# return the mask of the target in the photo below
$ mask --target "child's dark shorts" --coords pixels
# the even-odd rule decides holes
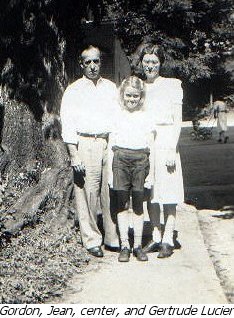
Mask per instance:
[[[134,212],[138,214],[142,214],[143,212],[144,186],[145,180],[149,172],[150,165],[149,160],[149,149],[139,149],[135,150],[117,147],[118,146],[113,146],[114,155],[112,167],[113,171],[113,188],[116,192],[117,196],[117,210],[121,211],[126,210],[130,195],[130,191],[132,195],[132,203]]]

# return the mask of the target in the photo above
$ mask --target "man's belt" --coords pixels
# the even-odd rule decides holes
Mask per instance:
[[[109,134],[107,133],[94,134],[86,133],[77,132],[77,135],[83,137],[95,138],[95,139],[97,138],[108,139]]]

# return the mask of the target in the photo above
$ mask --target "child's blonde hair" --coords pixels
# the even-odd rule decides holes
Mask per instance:
[[[136,76],[131,76],[126,79],[123,80],[120,87],[120,99],[122,108],[125,109],[124,98],[124,94],[126,87],[132,87],[140,91],[141,98],[139,102],[139,106],[138,109],[142,109],[144,104],[145,94],[145,85],[143,81],[139,78]]]

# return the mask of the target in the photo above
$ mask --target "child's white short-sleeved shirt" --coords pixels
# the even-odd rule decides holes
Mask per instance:
[[[151,137],[153,132],[155,131],[152,118],[149,115],[149,113],[142,110],[131,112],[124,110],[120,110],[117,115],[113,129],[112,134],[112,146],[118,146],[122,148],[133,149],[141,149],[150,148]]]

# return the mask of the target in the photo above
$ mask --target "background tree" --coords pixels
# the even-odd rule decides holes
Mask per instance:
[[[60,136],[60,130],[59,111],[62,94],[69,81],[73,80],[76,75],[78,66],[77,55],[83,40],[81,25],[83,19],[87,17],[89,6],[94,6],[94,2],[69,0],[65,2],[58,0],[42,0],[36,1],[12,0],[7,3],[0,0],[0,48],[1,118],[1,174],[4,182],[8,182],[8,192],[10,196],[19,196],[19,201],[11,200],[6,196],[2,207],[9,207],[9,200],[13,204],[16,211],[14,218],[3,222],[3,231],[14,232],[19,230],[31,220],[48,200],[54,197],[55,201],[59,202],[55,210],[59,213],[64,210],[63,206],[71,192],[72,175],[68,165],[67,153]],[[97,12],[101,11],[96,0]],[[16,195],[16,188],[20,192]]]
[[[230,82],[230,74],[231,66],[226,64],[227,56],[232,56],[233,30],[233,22],[232,15],[234,8],[232,0],[166,0],[153,1],[151,0],[141,1],[103,0],[110,18],[115,21],[115,27],[117,34],[122,41],[122,44],[128,55],[131,57],[137,46],[145,39],[149,39],[161,45],[164,49],[166,60],[166,64],[164,70],[164,75],[173,75],[182,79],[186,88],[184,92],[189,92],[185,98],[185,105],[192,105],[196,106],[209,100],[209,92],[213,91],[217,98],[223,95],[229,95],[234,87]]]
[[[68,164],[67,153],[60,136],[59,110],[62,93],[69,80],[73,80],[77,71],[77,53],[82,42],[82,31],[80,26],[83,18],[87,17],[88,1],[62,0],[41,0],[37,1],[23,0],[12,0],[6,1],[0,0],[0,143],[0,238],[2,278],[0,289],[0,303],[30,303],[41,302],[50,296],[55,295],[64,287],[67,279],[79,269],[80,264],[88,261],[81,249],[79,235],[69,222],[69,216],[73,208],[68,209],[72,188],[72,174]],[[62,251],[61,247],[66,241],[66,251]],[[49,291],[45,286],[50,286]],[[51,259],[53,263],[51,268]]]

